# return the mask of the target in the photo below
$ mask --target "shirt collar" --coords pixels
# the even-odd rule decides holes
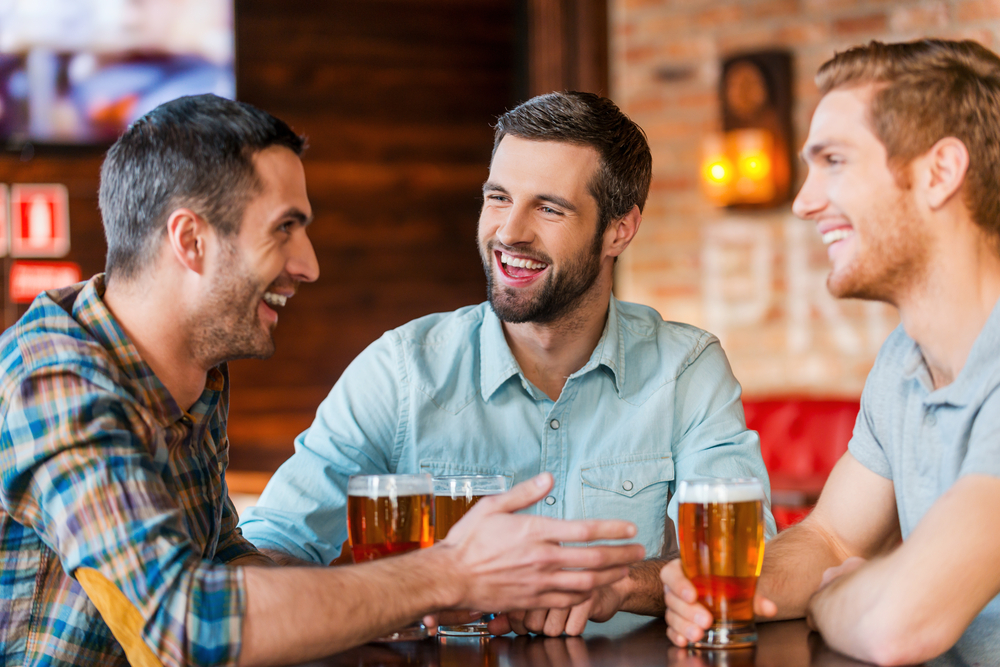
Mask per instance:
[[[513,355],[506,340],[501,323],[490,305],[486,308],[480,337],[480,374],[481,392],[484,399],[488,401],[502,384],[515,375],[523,377],[519,365]],[[615,385],[616,390],[620,397],[624,380],[624,341],[620,334],[620,325],[616,298],[612,296],[610,300],[607,319],[604,330],[587,364],[569,377],[579,377],[599,367],[606,367]]]
[[[73,302],[72,317],[95,338],[109,354],[116,365],[141,391],[143,400],[161,426],[168,426],[187,416],[193,422],[198,422],[211,411],[224,390],[227,377],[224,364],[209,371],[205,391],[188,414],[179,406],[148,364],[142,358],[138,350],[125,333],[103,301],[106,286],[104,274],[97,274],[83,285]],[[61,289],[52,296],[59,302],[67,296]],[[79,286],[67,289],[77,290]]]
[[[985,324],[975,340],[964,365],[957,378],[950,384],[937,390],[933,390],[933,381],[918,344],[910,339],[913,347],[908,353],[904,366],[904,376],[910,379],[917,379],[924,387],[928,393],[924,400],[925,404],[947,404],[959,407],[967,405],[979,399],[979,394],[987,387],[987,381],[996,374],[996,361],[1000,356],[1000,299],[995,304]]]

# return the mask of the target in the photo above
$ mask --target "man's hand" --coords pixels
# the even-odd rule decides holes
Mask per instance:
[[[546,496],[553,484],[552,476],[546,473],[518,485],[505,494],[483,497],[450,531],[439,547],[451,550],[454,567],[450,576],[458,588],[456,608],[504,611],[514,609],[568,608],[588,600],[597,588],[607,586],[628,576],[628,565],[644,558],[644,548],[637,544],[583,547],[562,546],[563,542],[576,543],[633,538],[637,531],[635,525],[625,521],[565,521],[536,516],[512,514],[532,505]]]
[[[665,617],[668,626],[667,633],[668,637],[676,646],[685,647],[689,642],[700,640],[713,621],[711,613],[697,601],[697,592],[693,584],[686,577],[683,572],[680,559],[674,559],[661,570],[661,579],[663,583],[667,611]],[[757,616],[763,618],[770,618],[776,615],[778,610],[775,603],[759,594],[754,595],[754,611]]]
[[[846,559],[841,565],[828,568],[823,572],[821,583],[817,592],[823,589],[839,577],[849,574],[854,571],[867,562],[867,559],[857,556],[853,556]]]
[[[575,636],[581,635],[589,619],[602,623],[613,617],[621,607],[624,597],[619,591],[616,584],[596,588],[591,596],[582,602],[569,608],[557,609],[538,609],[526,611],[513,611],[500,615],[487,625],[491,634],[500,635],[512,632],[521,635],[532,633],[555,637],[564,634]]]

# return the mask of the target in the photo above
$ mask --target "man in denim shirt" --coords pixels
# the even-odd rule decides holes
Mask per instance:
[[[489,302],[422,318],[386,333],[351,364],[320,408],[312,427],[296,439],[296,454],[282,466],[241,524],[245,536],[267,552],[325,564],[337,556],[345,536],[345,487],[351,474],[391,472],[504,475],[516,482],[548,470],[556,479],[552,492],[532,512],[555,518],[627,518],[637,524],[647,555],[673,556],[676,503],[667,501],[678,479],[713,476],[767,478],[756,433],[746,430],[738,385],[716,337],[690,326],[663,321],[651,308],[617,301],[612,294],[614,263],[637,233],[651,177],[651,156],[643,132],[609,100],[585,93],[553,93],[530,100],[499,118],[488,180],[484,185],[478,239],[488,283]],[[606,588],[574,608],[517,612],[493,621],[490,630],[580,634],[588,619],[606,620],[620,610],[656,615],[665,609],[658,574],[662,559],[633,565],[629,578]],[[767,508],[767,535],[774,534],[774,523]]]

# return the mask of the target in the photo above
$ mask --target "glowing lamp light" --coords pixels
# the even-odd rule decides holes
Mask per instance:
[[[707,196],[714,201],[724,198],[732,186],[732,181],[736,170],[726,151],[724,142],[719,135],[711,135],[705,139],[703,148],[702,169],[702,180],[703,188]]]
[[[710,200],[720,206],[769,203],[775,196],[776,188],[773,165],[774,138],[769,131],[758,129],[739,129],[710,135],[703,141],[702,178],[703,189]]]

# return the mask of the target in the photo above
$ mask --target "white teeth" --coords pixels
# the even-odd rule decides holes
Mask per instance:
[[[288,297],[286,296],[270,292],[264,292],[263,299],[268,305],[282,307],[286,304]]]
[[[827,232],[822,235],[822,242],[827,245],[847,238],[853,235],[853,229],[847,228],[838,228]]]
[[[506,265],[511,266],[530,269],[540,269],[545,268],[547,264],[526,259],[518,258],[514,258],[501,252],[501,262]]]

